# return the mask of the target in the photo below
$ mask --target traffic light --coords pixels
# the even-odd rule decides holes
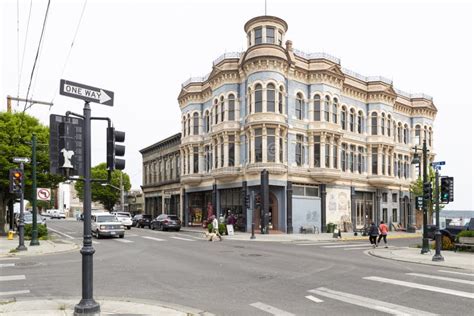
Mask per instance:
[[[454,181],[453,177],[442,177],[441,180],[441,196],[440,198],[442,203],[448,203],[453,201],[453,187]]]
[[[23,171],[20,169],[10,169],[9,175],[10,181],[10,193],[18,193],[22,192],[23,186]]]
[[[248,194],[245,194],[245,204],[247,209],[251,208],[250,207],[250,198]]]
[[[107,130],[107,169],[111,171],[115,169],[120,170],[125,170],[125,159],[120,159],[114,158],[117,156],[125,156],[125,146],[115,143],[118,142],[124,142],[125,138],[125,132],[120,131],[116,131],[114,127],[108,127]]]
[[[431,182],[427,182],[423,184],[423,196],[424,200],[429,201],[431,201],[432,197],[432,187]]]

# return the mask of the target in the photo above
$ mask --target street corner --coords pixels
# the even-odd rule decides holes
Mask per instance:
[[[42,255],[51,254],[62,253],[75,251],[79,249],[79,245],[74,243],[62,240],[58,240],[54,241],[50,240],[40,240],[38,245],[33,246],[29,245],[29,241],[25,241],[26,250],[18,250],[18,241],[14,242],[4,243],[0,243],[0,258],[17,257],[21,257]]]

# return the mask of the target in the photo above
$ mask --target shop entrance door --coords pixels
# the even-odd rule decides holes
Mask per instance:
[[[269,229],[272,230],[278,230],[278,214],[279,216],[278,207],[278,202],[276,196],[272,193],[270,192],[269,214]]]
[[[372,221],[374,220],[373,199],[374,194],[369,192],[356,192],[355,201],[355,211],[356,229],[362,229],[369,226]]]

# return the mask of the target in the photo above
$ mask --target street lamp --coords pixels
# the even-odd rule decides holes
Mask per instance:
[[[113,185],[109,183],[102,183],[102,186],[109,186],[119,191],[120,191],[120,199],[121,211],[125,211],[124,206],[124,191],[122,173],[120,173],[120,188]]]
[[[413,159],[411,162],[411,164],[419,166],[418,167],[418,180],[421,176],[421,163],[419,155],[417,151],[418,151],[418,147],[416,145],[413,149],[415,150],[414,154]],[[415,233],[416,231],[416,226],[415,228],[413,217],[414,217],[416,213],[414,212],[415,214],[411,214],[411,217],[409,217],[409,221],[407,229],[408,234],[409,233]],[[415,207],[413,207],[413,210],[417,210],[416,203],[414,203],[415,205]]]

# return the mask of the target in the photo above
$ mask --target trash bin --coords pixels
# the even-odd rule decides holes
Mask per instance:
[[[327,226],[327,233],[334,233],[334,230],[336,225],[332,223],[328,223]]]

